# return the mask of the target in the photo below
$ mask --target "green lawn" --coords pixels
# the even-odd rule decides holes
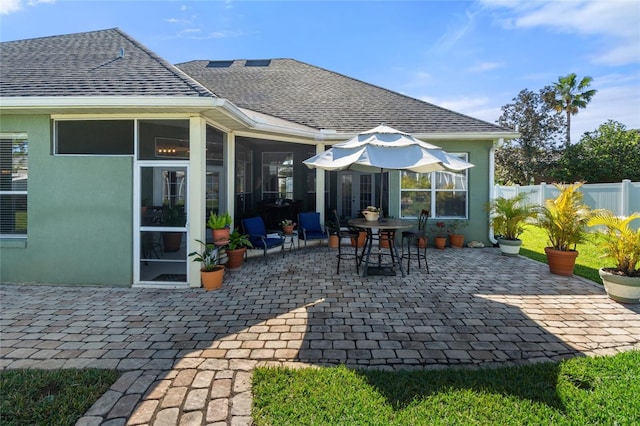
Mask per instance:
[[[598,234],[592,233],[588,237],[588,241],[577,246],[579,254],[577,258],[574,274],[588,279],[602,285],[602,283],[598,274],[598,270],[605,265],[606,259],[601,258],[601,251],[598,247],[598,241],[601,237]],[[527,226],[524,233],[519,237],[523,240],[523,244],[520,253],[522,255],[541,262],[546,263],[546,256],[543,249],[549,244],[547,234],[542,230],[534,226]],[[613,266],[612,260],[608,266]]]
[[[549,363],[512,367],[477,369],[455,369],[388,372],[351,370],[343,366],[305,369],[258,368],[253,375],[254,406],[253,417],[256,425],[608,425],[640,425],[640,350],[609,357],[575,358],[559,363]]]
[[[81,370],[65,369],[63,370],[6,370],[0,372],[0,425],[12,426],[35,425],[74,425],[79,418],[91,407],[96,400],[101,397],[117,379],[118,373],[111,370],[99,370],[91,369]]]

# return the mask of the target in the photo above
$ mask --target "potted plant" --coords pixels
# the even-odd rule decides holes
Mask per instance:
[[[597,212],[589,221],[588,226],[604,226],[605,230],[597,231],[602,237],[601,247],[603,251],[603,257],[610,259],[615,262],[615,267],[604,267],[599,270],[599,274],[609,297],[614,300],[625,303],[640,303],[640,253],[640,228],[634,231],[629,225],[632,221],[640,218],[640,213],[636,212],[625,218],[616,217],[612,212],[606,210]]]
[[[576,259],[579,253],[576,249],[576,245],[584,241],[586,236],[586,227],[592,215],[591,209],[582,203],[583,195],[579,190],[582,183],[566,185],[555,184],[560,194],[554,199],[547,199],[537,218],[537,225],[546,231],[551,245],[545,248],[550,273],[569,276],[573,274]]]
[[[163,226],[172,227],[184,227],[186,223],[186,215],[183,205],[177,205],[165,204],[162,209],[161,221]],[[179,251],[181,245],[183,232],[163,232],[162,235],[164,251],[171,252]]]
[[[221,214],[211,212],[210,216],[207,223],[207,226],[212,229],[212,233],[214,244],[218,246],[222,246],[227,244],[229,240],[230,230],[230,226],[232,222],[232,218],[228,212]]]
[[[524,226],[527,222],[536,218],[539,211],[536,206],[526,203],[527,193],[520,193],[513,197],[509,198],[499,197],[491,201],[487,206],[490,216],[490,222],[493,227],[502,255],[515,256],[519,254],[522,243],[519,237],[524,230]]]
[[[280,224],[282,227],[284,234],[291,235],[296,224],[293,220],[288,219],[285,219],[280,222]]]
[[[377,207],[373,206],[367,206],[367,208],[362,211],[362,213],[367,221],[376,221],[379,219],[380,211]]]
[[[247,235],[240,233],[237,227],[229,236],[229,241],[226,247],[226,251],[228,259],[226,265],[228,269],[233,270],[240,268],[243,263],[247,248],[253,247]]]
[[[445,249],[446,245],[447,236],[447,230],[446,223],[441,221],[436,223],[432,230],[436,235],[434,238],[434,244],[437,249]]]
[[[449,240],[452,248],[462,248],[464,244],[464,236],[460,231],[465,228],[469,223],[465,220],[454,220],[449,223]]]
[[[339,236],[338,238],[339,227],[338,223],[334,220],[330,219],[326,219],[325,224],[326,228],[329,235],[328,242],[328,248],[338,248],[339,244]]]
[[[196,251],[189,253],[189,256],[195,256],[193,262],[201,262],[201,280],[203,287],[207,290],[211,290],[221,288],[224,276],[224,266],[219,264],[219,248],[212,244],[206,244],[199,240],[195,240],[202,245],[202,249],[200,252]]]

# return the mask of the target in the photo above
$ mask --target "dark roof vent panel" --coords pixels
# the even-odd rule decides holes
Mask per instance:
[[[230,68],[234,61],[232,60],[223,60],[221,61],[209,61],[206,67],[209,68]]]
[[[245,66],[248,67],[267,67],[270,65],[271,61],[270,59],[265,59],[267,60],[248,60],[245,62]]]

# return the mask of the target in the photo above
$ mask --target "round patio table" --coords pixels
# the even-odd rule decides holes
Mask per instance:
[[[409,221],[398,219],[382,218],[376,221],[368,221],[362,218],[348,220],[349,226],[360,228],[366,230],[367,236],[359,261],[363,264],[362,272],[362,276],[371,275],[388,275],[386,272],[390,266],[392,273],[394,265],[398,267],[403,278],[405,276],[395,242],[395,235],[398,230],[411,228],[413,224]],[[383,253],[380,246],[378,252],[378,259],[377,266],[370,266],[370,261],[373,241],[377,239],[379,241],[384,240],[388,241],[389,253]],[[390,255],[391,259],[391,264],[381,264],[381,259],[382,255]],[[378,234],[373,232],[374,228],[378,230]],[[379,231],[385,231],[384,234]]]

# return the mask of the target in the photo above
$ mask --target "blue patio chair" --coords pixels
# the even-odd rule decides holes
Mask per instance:
[[[306,248],[307,240],[319,240],[326,239],[328,244],[329,235],[328,231],[324,226],[320,224],[320,213],[315,212],[298,213],[298,248],[300,248],[300,240],[304,240]]]
[[[278,232],[278,237],[269,237],[262,217],[258,216],[255,217],[242,219],[242,224],[244,232],[248,237],[252,244],[254,249],[263,249],[264,253],[265,258],[268,250],[278,246],[282,247],[282,252],[284,257],[284,239],[281,233]]]

